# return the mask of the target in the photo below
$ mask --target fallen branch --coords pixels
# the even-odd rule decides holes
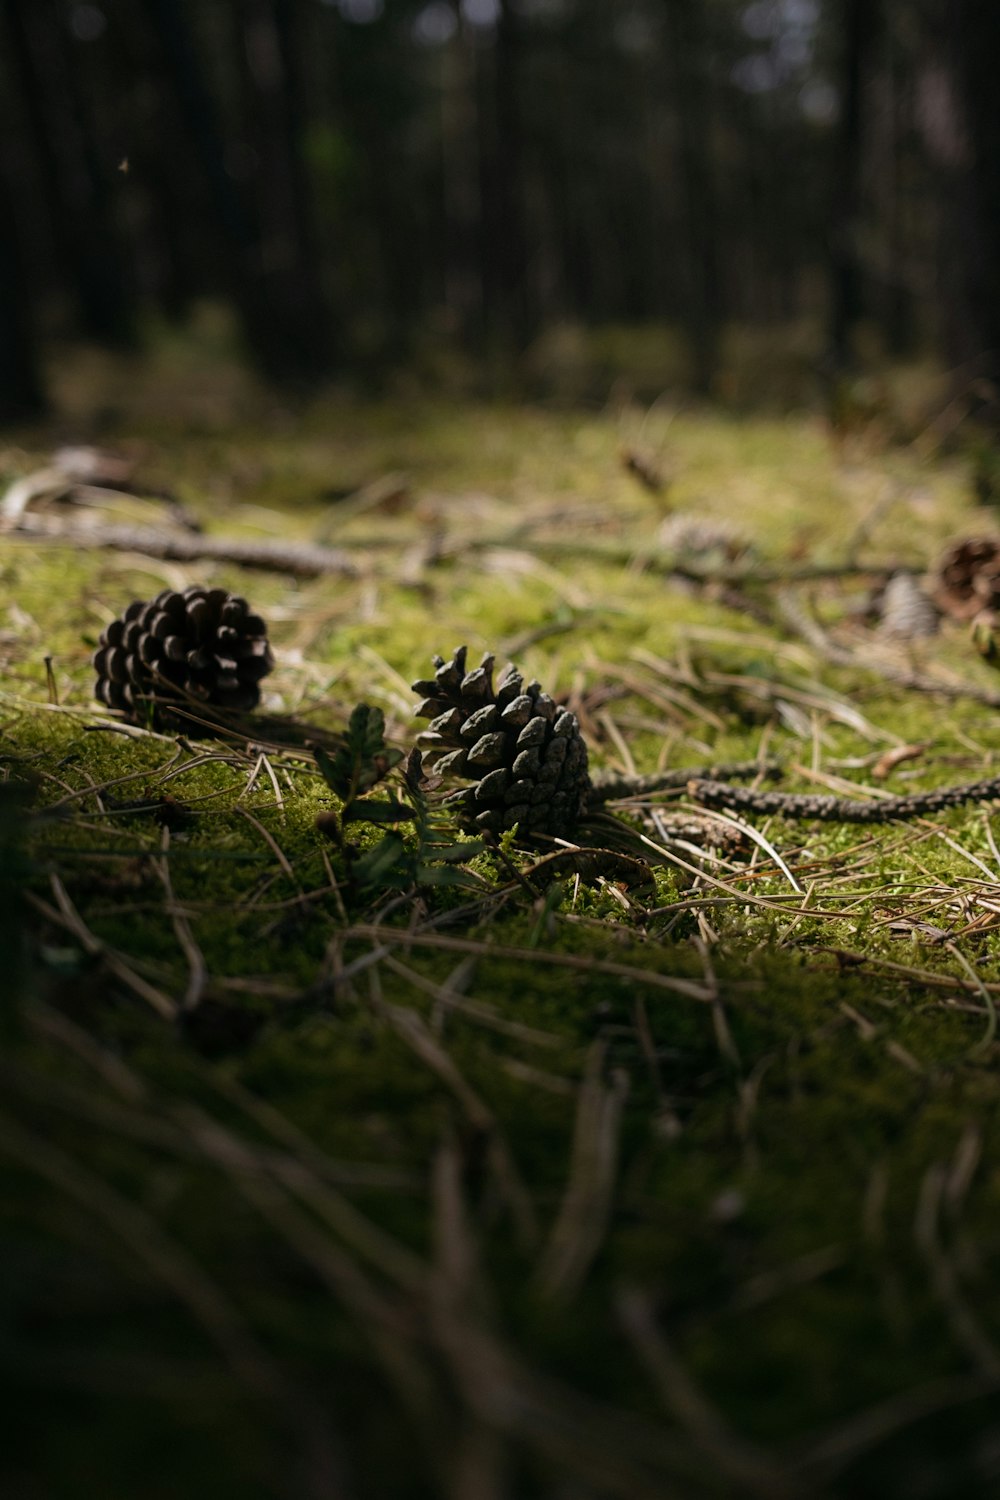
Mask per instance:
[[[688,795],[702,806],[764,816],[777,815],[788,819],[851,823],[884,823],[921,817],[960,806],[968,802],[1000,799],[1000,776],[985,780],[906,796],[889,797],[870,802],[832,796],[792,794],[755,791],[716,781],[692,779],[687,786]]]
[[[779,592],[776,602],[779,613],[786,625],[802,638],[820,657],[835,666],[864,671],[902,688],[954,699],[967,699],[992,707],[1000,707],[1000,693],[963,679],[941,679],[889,661],[877,659],[837,644],[803,606],[801,601],[789,593]]]
[[[27,537],[80,548],[126,551],[164,560],[184,562],[206,559],[247,567],[288,573],[300,577],[315,577],[327,575],[354,576],[358,567],[343,550],[308,543],[264,541],[169,532],[129,525],[77,524],[55,516],[24,512],[13,523],[2,528],[2,535]]]
[[[521,548],[535,555],[554,558],[577,558],[612,565],[641,565],[661,574],[682,578],[696,585],[789,584],[853,578],[883,578],[899,572],[920,571],[890,559],[865,563],[850,559],[832,563],[766,562],[754,559],[720,565],[717,561],[701,563],[684,551],[652,545],[600,541],[590,542],[562,537],[526,536],[524,527],[493,535],[460,533],[450,534],[437,553],[441,561],[464,557],[470,552],[504,551]],[[365,535],[355,545],[376,549],[396,545],[396,539],[386,533]]]

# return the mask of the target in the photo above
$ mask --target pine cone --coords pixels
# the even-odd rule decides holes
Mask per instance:
[[[715,557],[722,563],[733,563],[749,550],[749,542],[728,520],[706,517],[697,512],[679,511],[667,517],[657,531],[657,542],[664,550],[676,553],[682,558],[701,561]]]
[[[936,566],[933,600],[943,612],[961,621],[971,620],[985,610],[1000,611],[1000,538],[986,537],[969,537],[948,548]]]
[[[478,668],[466,673],[466,647],[460,647],[449,662],[435,656],[435,679],[412,684],[423,700],[415,713],[432,721],[421,739],[428,748],[447,750],[432,766],[437,775],[459,775],[474,782],[457,800],[462,822],[471,829],[496,833],[515,827],[524,838],[539,834],[571,836],[584,811],[591,786],[587,750],[575,715],[559,706],[534,682],[525,686],[521,674],[510,664],[503,670],[494,689],[492,678],[494,658],[487,654]]]
[[[912,575],[900,571],[889,578],[882,593],[879,605],[881,634],[903,640],[912,640],[930,637],[938,631],[939,611]]]
[[[166,589],[149,602],[135,601],[103,631],[92,662],[97,673],[95,697],[110,708],[120,710],[135,722],[166,727],[194,727],[184,712],[171,712],[170,705],[196,713],[202,705],[240,713],[255,708],[260,697],[259,682],[272,670],[273,662],[264,619],[250,612],[246,600],[222,590],[191,587],[182,593]]]

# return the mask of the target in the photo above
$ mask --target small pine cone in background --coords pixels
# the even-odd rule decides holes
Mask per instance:
[[[678,511],[666,518],[657,530],[657,542],[662,549],[677,554],[680,558],[694,560],[717,559],[723,563],[732,563],[749,551],[749,541],[728,520],[706,516],[698,512]]]
[[[934,571],[933,600],[941,611],[961,621],[970,621],[986,611],[1000,611],[1000,538],[981,536],[966,538],[949,547],[940,558]]]
[[[97,674],[95,698],[140,724],[194,728],[183,709],[196,717],[205,706],[240,713],[256,708],[260,694],[259,683],[274,667],[264,619],[250,611],[246,600],[221,589],[193,587],[182,592],[166,589],[149,602],[135,601],[103,631],[92,662]]]
[[[938,630],[939,610],[910,573],[899,572],[889,576],[879,602],[879,630],[882,635],[901,640],[913,640],[932,637]]]
[[[428,749],[442,751],[433,764],[435,775],[464,777],[473,784],[458,799],[461,820],[468,829],[498,833],[517,826],[522,838],[540,835],[571,836],[584,812],[591,787],[586,746],[575,715],[556,704],[535,682],[526,685],[514,666],[506,666],[493,687],[493,656],[485,655],[480,666],[466,672],[466,647],[461,647],[449,662],[435,656],[435,678],[414,683],[412,688],[423,700],[415,713],[432,721],[421,740]]]

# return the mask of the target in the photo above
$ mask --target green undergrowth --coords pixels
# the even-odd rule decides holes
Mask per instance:
[[[317,579],[3,539],[5,615],[0,621],[0,925],[4,953],[0,1349],[6,1417],[5,1496],[478,1497],[985,1496],[999,1493],[1000,1089],[994,1003],[1000,992],[1000,884],[992,804],[876,828],[757,819],[758,842],[729,828],[704,843],[655,821],[693,808],[680,791],[617,808],[618,832],[594,823],[586,857],[505,844],[467,847],[431,788],[433,843],[421,830],[419,796],[391,753],[349,816],[312,753],[338,743],[358,702],[378,710],[397,751],[416,739],[409,682],[461,642],[516,662],[577,710],[596,772],[633,772],[774,757],[787,790],[907,793],[996,775],[995,711],[975,699],[998,681],[957,626],[924,643],[892,647],[863,615],[864,575],[803,579],[806,564],[930,562],[948,537],[992,527],[973,507],[961,462],[902,449],[836,448],[813,417],[742,419],[715,412],[323,404],[244,425],[171,426],[170,407],[120,423],[108,438],[136,455],[138,490],[170,489],[214,534],[323,540],[349,552],[355,574]],[[89,650],[128,600],[196,582],[238,589],[268,618],[277,661],[255,721],[227,739],[124,733],[92,705]],[[723,539],[686,561],[730,578],[678,578],[657,562],[661,524],[679,515],[717,526]],[[779,594],[788,589],[851,660],[834,665],[790,627]],[[9,479],[43,463],[63,432],[33,430],[0,455]],[[620,459],[631,444],[673,477],[659,497],[638,486]],[[886,666],[973,688],[952,697],[893,685]],[[125,498],[114,518],[151,522]]]

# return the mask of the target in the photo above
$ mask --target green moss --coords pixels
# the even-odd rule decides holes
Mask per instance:
[[[337,729],[359,698],[384,708],[395,744],[412,741],[410,682],[438,649],[515,650],[523,670],[579,704],[597,769],[780,756],[789,789],[816,790],[813,772],[866,781],[874,756],[900,740],[927,746],[885,784],[899,791],[989,775],[994,718],[979,705],[900,691],[864,669],[825,666],[778,625],[749,621],[734,599],[678,587],[647,566],[560,550],[560,541],[649,552],[661,512],[622,469],[618,450],[635,429],[675,472],[669,505],[736,523],[768,562],[801,553],[829,561],[892,481],[901,497],[868,538],[870,554],[920,558],[973,521],[957,471],[890,452],[846,471],[812,419],[737,420],[708,412],[586,415],[503,406],[364,406],[323,402],[295,429],[136,416],[118,436],[144,436],[151,471],[220,533],[316,536],[356,549],[360,578],[308,580],[2,541],[0,569],[12,605],[1,632],[0,768],[32,790],[15,885],[27,893],[30,945],[5,1074],[0,1329],[16,1441],[6,1462],[15,1487],[36,1470],[46,1493],[201,1495],[306,1493],[288,1468],[318,1410],[359,1496],[457,1494],[456,1466],[490,1450],[481,1420],[498,1424],[512,1494],[678,1493],[669,1464],[609,1436],[634,1418],[687,1444],[621,1322],[622,1295],[638,1293],[684,1368],[738,1433],[787,1453],[878,1402],[990,1367],[1000,1336],[996,1283],[1000,1108],[991,1009],[969,975],[1000,984],[992,851],[983,807],[898,829],[761,824],[807,896],[757,848],[704,865],[721,887],[660,864],[646,885],[549,873],[517,847],[471,860],[472,888],[360,889],[314,819],[332,800],[301,745],[269,755],[281,798],[252,748],[116,735],[90,711],[89,643],[124,602],[183,580],[238,586],[268,615],[278,656],[264,710]],[[858,1453],[830,1493],[910,1495],[918,1471],[936,1476],[933,1495],[989,1494],[989,1414],[971,1398]],[[472,1387],[442,1329],[469,1339],[484,1320],[514,1359],[516,1401]],[[409,475],[412,495],[383,516],[329,497],[393,470]],[[985,685],[995,681],[956,629],[926,648],[932,662]],[[198,954],[205,971],[200,1018],[163,1019],[141,988],[182,1001]],[[702,1455],[684,1470],[684,1494],[743,1493]],[[847,610],[844,584],[818,584],[813,606],[832,630]],[[254,1387],[221,1326],[249,1340],[268,1377]],[[482,1262],[478,1284],[459,1287],[464,1222]],[[40,432],[4,465],[13,475],[45,455]],[[439,532],[455,545],[421,572],[412,559]],[[608,1425],[580,1419],[577,1397],[606,1403]],[[170,1425],[169,1451],[150,1476],[147,1452]],[[366,851],[384,830],[358,823],[350,835]],[[59,704],[49,705],[44,657],[52,657]],[[575,1433],[555,1458],[544,1434]],[[607,1203],[595,1160],[610,1151]],[[571,1251],[546,1249],[572,1225]]]

